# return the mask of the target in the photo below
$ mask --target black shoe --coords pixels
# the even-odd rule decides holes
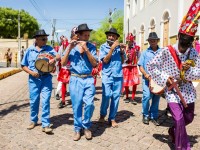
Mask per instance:
[[[124,99],[125,104],[126,103],[129,103],[131,101],[129,100],[131,99],[128,98]]]
[[[151,119],[151,121],[155,126],[159,126],[161,124],[156,120],[158,119]]]
[[[131,102],[133,105],[137,105],[137,102],[135,100],[131,100]]]
[[[61,101],[58,105],[58,108],[64,108],[65,105],[66,104]]]
[[[166,108],[166,110],[165,115],[169,117],[173,117],[172,116],[170,112],[169,108]]]
[[[121,93],[120,97],[124,97],[124,93]]]
[[[149,118],[144,116],[143,116],[143,120],[142,120],[144,124],[150,125],[149,124]]]
[[[60,100],[60,98],[59,94],[56,94],[56,100]]]

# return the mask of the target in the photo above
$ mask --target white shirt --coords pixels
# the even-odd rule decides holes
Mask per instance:
[[[159,85],[163,87],[166,86],[167,79],[171,76],[175,79],[178,80],[180,79],[180,71],[177,66],[168,48],[169,47],[166,47],[159,52],[147,65],[147,69],[153,80]],[[185,53],[184,54],[180,53],[178,49],[178,45],[177,44],[173,46],[181,62],[185,62],[187,58],[188,60],[188,54],[190,50],[189,60],[190,59],[194,60],[195,64],[195,67],[190,67],[185,73],[185,80],[190,81],[200,79],[200,58],[197,53],[195,49],[191,48],[187,49]],[[180,86],[180,92],[182,93],[184,100],[185,98],[186,103],[191,103],[195,102],[196,98],[196,91],[192,83],[193,82],[187,82],[185,83],[183,82]],[[165,88],[165,93],[166,99],[169,103],[170,102],[180,103],[180,99],[177,94],[174,90],[170,91],[169,92],[167,88]]]

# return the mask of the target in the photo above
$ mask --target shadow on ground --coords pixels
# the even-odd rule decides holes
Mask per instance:
[[[153,134],[153,136],[155,139],[160,141],[164,143],[167,143],[170,149],[173,150],[174,148],[174,144],[170,141],[169,136],[170,135],[160,134]],[[190,144],[192,148],[196,143],[198,143],[198,140],[197,140],[200,136],[200,135],[191,135],[190,137],[189,135]]]
[[[110,128],[111,127],[108,121],[106,121],[103,123],[102,123],[98,121],[94,121],[92,122],[93,124],[91,128],[91,132],[92,131],[94,137],[101,136],[104,132],[106,128]],[[120,123],[125,121],[131,117],[135,116],[134,115],[132,112],[125,110],[121,110],[123,111],[119,111],[116,116],[116,122],[119,123],[120,126]]]
[[[59,127],[65,124],[69,125],[73,125],[73,121],[74,123],[73,118],[73,114],[65,113],[66,114],[57,115],[50,118],[51,122],[53,125],[53,127],[54,129]]]
[[[19,105],[15,104],[13,105],[8,108],[4,109],[0,111],[0,117],[3,117],[10,113],[14,111],[17,111],[21,109],[29,106],[29,102],[24,104]]]

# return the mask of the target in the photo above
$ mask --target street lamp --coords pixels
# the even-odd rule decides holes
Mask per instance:
[[[114,13],[116,9],[115,7],[113,12],[110,8],[109,11],[109,16],[110,16],[108,21],[110,25],[110,29],[112,27],[111,23],[112,25],[112,16]]]
[[[20,11],[19,9],[18,20],[18,49],[20,53],[21,45],[21,40],[20,36],[21,38],[20,31]]]

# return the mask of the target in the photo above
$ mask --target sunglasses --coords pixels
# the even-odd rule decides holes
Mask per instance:
[[[40,38],[40,40],[45,41],[47,41],[47,38]]]

